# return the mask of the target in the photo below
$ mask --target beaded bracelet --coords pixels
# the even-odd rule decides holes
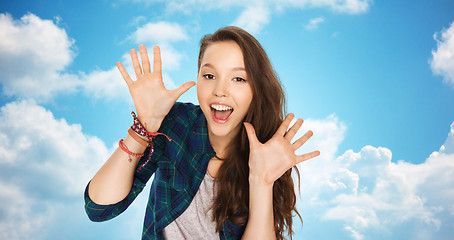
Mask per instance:
[[[124,140],[122,139],[120,139],[119,143],[119,147],[125,152],[127,153],[129,157],[128,161],[130,162],[132,161],[131,156],[140,158],[141,157],[144,155],[143,153],[141,154],[134,153],[130,151],[129,150],[125,144],[124,145]]]
[[[155,136],[162,135],[164,136],[170,141],[172,140],[166,135],[165,134],[156,132],[157,133],[152,133],[148,132],[144,126],[141,123],[136,116],[136,115],[132,110],[131,115],[132,115],[134,119],[133,122],[134,122],[132,126],[131,127],[132,130],[138,134],[149,139],[150,144],[152,140]]]
[[[165,136],[169,141],[173,141],[166,134],[160,133],[152,133],[148,132],[144,126],[141,123],[136,116],[136,115],[133,110],[131,113],[133,117],[133,124],[131,128],[134,132],[148,139],[148,144],[150,147],[149,153],[146,160],[137,170],[137,172],[141,172],[139,171],[148,163],[151,158],[152,154],[154,151],[153,143],[152,141],[156,136],[161,135]]]

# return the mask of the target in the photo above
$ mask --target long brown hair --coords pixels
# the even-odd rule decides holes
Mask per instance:
[[[254,126],[258,140],[263,143],[269,140],[274,134],[282,122],[285,111],[285,95],[279,79],[273,69],[266,53],[257,40],[242,28],[230,26],[218,30],[213,34],[206,35],[202,38],[198,61],[199,69],[205,51],[210,44],[222,41],[235,41],[242,50],[246,72],[253,91],[253,98],[247,114],[243,120],[250,123]],[[228,153],[221,166],[216,180],[217,192],[213,205],[213,217],[217,224],[216,230],[219,231],[222,223],[227,219],[238,225],[243,225],[247,223],[249,211],[249,168],[248,164],[249,156],[249,141],[244,127],[241,123],[242,129],[229,145]],[[273,189],[273,208],[275,232],[277,239],[283,239],[285,230],[289,236],[293,235],[292,223],[293,211],[302,219],[295,207],[296,199],[293,180],[291,175],[292,169],[290,169],[274,182]],[[294,167],[297,174],[299,182],[299,170]]]

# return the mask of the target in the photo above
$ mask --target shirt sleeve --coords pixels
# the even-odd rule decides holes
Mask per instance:
[[[148,147],[143,156],[140,160],[137,165],[132,186],[130,192],[124,199],[117,203],[108,205],[100,205],[93,202],[89,196],[88,191],[90,183],[87,184],[84,195],[85,205],[85,210],[90,220],[96,222],[100,222],[109,220],[119,215],[127,209],[143,189],[148,181],[155,172],[158,166],[158,159],[162,157],[163,151],[165,147],[167,139],[158,137],[153,140],[154,149],[150,161],[146,162],[146,159],[150,150]],[[175,115],[182,114],[185,104],[176,103],[166,117],[161,125],[159,132],[164,132],[170,135],[169,129],[171,124],[174,120]],[[144,167],[139,169],[140,166]]]
[[[89,182],[86,188],[84,196],[85,200],[85,210],[90,220],[94,222],[100,222],[109,220],[117,216],[127,209],[129,206],[143,189],[145,185],[139,179],[135,178],[131,190],[127,196],[121,201],[117,203],[108,205],[101,205],[97,204],[91,200],[88,194]]]
[[[140,160],[137,165],[136,170],[134,177],[132,186],[130,191],[126,197],[118,203],[106,205],[101,205],[97,204],[91,200],[88,193],[90,182],[87,184],[84,195],[85,205],[85,210],[90,220],[96,222],[100,222],[109,220],[117,216],[126,210],[129,206],[141,192],[145,186],[147,182],[151,177],[156,170],[157,166],[156,162],[160,154],[154,154],[157,152],[154,152],[148,164],[139,171],[138,172],[138,167],[145,163],[150,148],[147,148],[144,155]]]

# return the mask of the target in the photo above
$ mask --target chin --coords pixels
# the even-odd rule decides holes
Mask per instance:
[[[232,132],[233,130],[231,127],[227,126],[208,126],[209,130],[214,136],[223,137],[229,136]]]
[[[225,137],[231,139],[235,137],[237,135],[241,128],[241,124],[240,126],[241,122],[236,125],[237,126],[232,126],[231,124],[225,125],[221,125],[214,123],[209,123],[208,125],[208,129],[210,133],[214,136],[219,137]]]

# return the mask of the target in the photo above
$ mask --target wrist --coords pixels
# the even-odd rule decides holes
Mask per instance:
[[[266,188],[272,188],[274,184],[274,182],[267,182],[264,177],[257,175],[251,174],[250,172],[249,177],[249,182],[250,186],[252,185],[261,187]]]
[[[149,133],[154,133],[158,131],[163,120],[163,118],[158,118],[151,116],[146,116],[146,117],[139,114],[137,114],[137,119]]]
[[[139,135],[148,139],[148,143],[152,146],[152,142],[151,144],[153,138],[159,135],[161,135],[165,136],[170,142],[171,140],[166,134],[157,132],[157,130],[152,132],[147,129],[137,117],[135,113],[132,110],[131,115],[133,116],[134,120],[133,119],[133,124],[131,127],[132,131],[133,131]],[[161,123],[160,121],[158,125],[162,124]]]
[[[132,110],[131,115],[133,116],[134,120],[134,125],[140,128],[141,128],[142,131],[145,131],[149,133],[155,133],[158,131],[163,120],[163,118],[159,119],[151,118],[144,118],[140,116],[137,116]]]
[[[162,118],[161,120],[149,119],[151,120],[146,120],[142,122],[143,125],[147,131],[147,132],[152,133],[154,133],[158,132],[159,129],[162,122]]]
[[[144,152],[146,150],[146,146],[144,146],[138,142],[133,137],[128,134],[123,140],[124,145],[127,146],[128,150],[132,152],[140,154]]]

